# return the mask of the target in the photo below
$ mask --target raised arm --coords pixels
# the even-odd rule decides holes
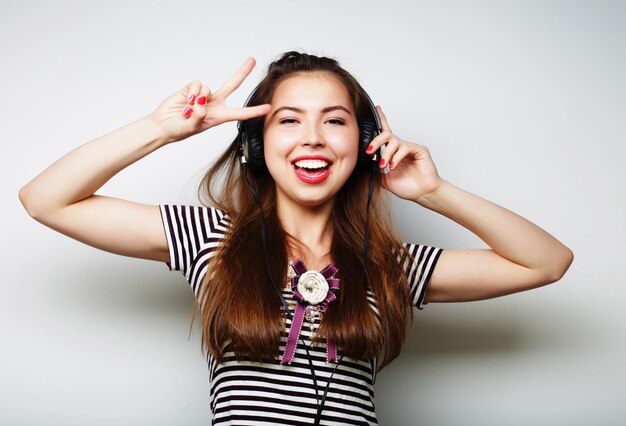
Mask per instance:
[[[432,302],[445,302],[479,300],[501,296],[534,288],[558,281],[565,273],[574,259],[571,251],[550,234],[526,219],[500,206],[443,181],[436,190],[419,198],[414,201],[453,220],[480,237],[492,250],[448,250],[443,252],[426,294],[426,300]]]
[[[19,198],[30,215],[39,222],[61,233],[97,248],[124,255],[149,259],[167,260],[169,256],[164,235],[160,228],[160,214],[157,206],[144,205],[124,200],[94,194],[100,187],[121,170],[166,144],[160,129],[151,117],[147,116],[108,134],[80,146],[56,161],[22,188],[19,193]]]
[[[564,275],[573,260],[573,252],[555,238],[532,222],[502,207],[463,190],[440,178],[427,147],[403,141],[391,133],[382,110],[378,108],[384,131],[372,141],[373,149],[378,149],[383,143],[388,145],[382,157],[382,166],[390,165],[390,172],[382,178],[384,187],[398,196],[415,202],[449,218],[472,232],[484,241],[491,249],[446,250],[442,253],[430,281],[425,297],[426,302],[455,302],[488,299],[534,288],[557,281]]]
[[[249,58],[233,76],[215,93],[196,79],[164,100],[153,113],[121,128],[76,148],[55,162],[24,186],[19,193],[20,200],[30,215],[39,222],[70,237],[100,249],[123,255],[160,261],[169,261],[167,244],[158,206],[141,204],[125,200],[97,195],[96,191],[118,172],[161,147],[170,143],[182,140],[227,121],[246,119],[266,114],[271,109],[269,105],[244,108],[231,108],[225,105],[225,100],[246,78],[254,66],[254,59]]]

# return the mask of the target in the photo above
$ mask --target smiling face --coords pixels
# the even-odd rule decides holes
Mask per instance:
[[[302,206],[318,206],[334,202],[335,195],[341,188],[354,170],[357,160],[359,131],[353,104],[347,89],[337,77],[327,72],[309,72],[291,76],[278,85],[271,100],[272,111],[266,116],[264,130],[264,153],[267,167],[276,184],[277,204],[293,203]]]

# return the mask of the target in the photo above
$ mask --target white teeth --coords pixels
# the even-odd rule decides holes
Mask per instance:
[[[329,164],[325,161],[321,160],[302,160],[294,162],[296,163],[294,164],[298,167],[310,169],[316,169],[325,167]]]

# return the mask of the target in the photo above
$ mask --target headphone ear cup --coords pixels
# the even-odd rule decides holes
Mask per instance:
[[[372,164],[372,156],[366,153],[366,149],[374,138],[378,135],[378,131],[377,126],[374,120],[366,119],[361,121],[359,125],[360,135],[358,156],[357,163],[357,168],[365,168]]]
[[[267,170],[264,158],[263,138],[262,131],[262,126],[260,126],[255,122],[251,123],[245,122],[243,125],[248,147],[248,156],[247,160],[249,164],[250,169],[256,172],[261,172]]]

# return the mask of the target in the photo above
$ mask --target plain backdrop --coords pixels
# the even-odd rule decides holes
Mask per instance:
[[[515,211],[552,233],[575,252],[575,262],[562,280],[544,288],[492,300],[459,304],[431,304],[417,314],[401,357],[380,373],[376,386],[377,412],[381,425],[623,425],[626,388],[624,305],[626,282],[624,278],[626,113],[626,3],[622,1],[232,1],[191,1],[181,2],[147,1],[57,2],[0,2],[0,114],[2,137],[1,174],[4,271],[0,303],[0,425],[205,425],[210,423],[207,367],[201,352],[198,326],[189,334],[193,295],[181,274],[169,272],[164,264],[102,252],[53,231],[31,219],[18,201],[18,189],[62,155],[84,143],[150,113],[164,98],[196,77],[216,90],[249,55],[257,58],[257,67],[228,103],[241,105],[268,65],[284,51],[295,49],[334,57],[359,79],[376,103],[383,106],[392,129],[400,138],[429,146],[440,175],[460,187]],[[229,123],[159,150],[116,175],[97,193],[147,203],[199,203],[194,192],[205,169],[235,136],[235,123]],[[450,248],[482,248],[486,245],[463,227],[418,205],[394,198],[395,220],[404,240]]]

